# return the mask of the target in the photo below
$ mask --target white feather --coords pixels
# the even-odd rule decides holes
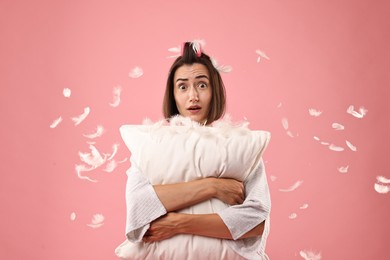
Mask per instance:
[[[284,192],[290,192],[295,190],[300,186],[302,185],[303,181],[302,180],[295,182],[293,185],[288,188],[284,189],[279,189],[279,191]]]
[[[219,72],[228,73],[232,71],[232,67],[228,65],[218,65],[218,63],[216,59],[212,57],[210,58],[211,60],[213,65]]]
[[[293,213],[289,215],[289,219],[296,219],[297,218],[297,214],[295,213]]]
[[[200,51],[204,50],[204,48],[206,44],[204,40],[202,39],[196,39],[192,41],[191,44],[194,51],[196,54],[200,49]]]
[[[85,153],[79,152],[79,154],[80,160],[93,167],[96,168],[100,166],[105,163],[106,159],[106,156],[103,157],[94,145],[89,145],[89,147],[91,151],[91,153]]]
[[[308,204],[304,204],[299,208],[302,209],[307,209],[309,205]]]
[[[76,213],[74,212],[72,212],[70,216],[70,220],[73,221],[75,221],[76,217]]]
[[[281,120],[283,128],[286,130],[287,130],[289,126],[288,119],[286,118],[282,118],[282,122]]]
[[[260,62],[260,59],[263,58],[269,60],[271,59],[266,55],[266,53],[260,50],[257,50],[255,51],[259,56],[257,60],[257,62]]]
[[[300,256],[306,260],[321,260],[321,253],[317,253],[307,250],[301,250],[300,252]]]
[[[118,107],[120,103],[120,97],[122,89],[121,86],[116,86],[118,87],[114,87],[113,92],[113,102],[108,104],[111,106],[114,107]]]
[[[101,227],[104,223],[103,223],[105,219],[105,217],[101,214],[97,214],[93,215],[93,216],[90,224],[87,224],[88,226],[93,228],[97,228]]]
[[[88,138],[92,139],[102,136],[102,135],[104,131],[104,130],[103,126],[99,125],[98,125],[95,132],[90,134],[83,134],[83,136]]]
[[[348,171],[349,165],[340,167],[337,168],[340,173],[347,173]]]
[[[329,147],[330,150],[340,152],[340,151],[344,151],[344,148],[339,146],[333,145],[335,144],[330,144]]]
[[[110,160],[112,161],[109,161],[106,165],[105,169],[102,171],[109,172],[113,172],[118,165],[118,163],[114,160]]]
[[[349,148],[353,151],[357,151],[357,148],[348,141],[346,139],[346,143]]]
[[[316,136],[312,137],[317,141],[321,141],[319,140],[321,139]]]
[[[97,180],[94,180],[86,176],[83,176],[81,173],[83,172],[90,171],[96,168],[92,167],[87,168],[85,165],[77,165],[76,164],[75,169],[77,173],[78,178],[87,180],[91,182],[95,182],[96,184]]]
[[[168,49],[169,52],[178,53],[182,52],[181,51],[181,50],[180,46],[176,46],[178,47],[173,47]]]
[[[321,144],[324,145],[329,146],[331,144],[328,142],[322,141]]]
[[[333,123],[332,126],[333,129],[338,130],[344,130],[344,126],[338,123]]]
[[[113,144],[112,148],[113,152],[112,153],[109,157],[108,160],[112,160],[113,158],[116,154],[118,150],[119,144],[115,143],[117,144]]]
[[[285,132],[287,133],[286,134],[291,137],[294,138],[294,137],[293,133],[289,130]]]
[[[311,108],[309,110],[309,114],[312,116],[317,117],[321,115],[322,113],[322,111],[319,111],[315,109]]]
[[[62,118],[60,115],[60,117],[54,120],[50,126],[50,128],[55,128],[60,124],[58,123],[62,122]]]
[[[143,69],[137,66],[137,67],[134,68],[130,71],[129,76],[129,77],[134,78],[138,78],[142,76],[144,72],[143,73]]]
[[[390,179],[385,178],[387,177],[382,176],[378,176],[376,177],[378,182],[385,184],[390,184]]]
[[[63,92],[64,97],[69,98],[71,95],[71,90],[69,88],[65,88],[64,87]]]
[[[379,193],[384,194],[388,193],[390,190],[390,186],[388,186],[381,184],[375,183],[374,185],[375,191]]]
[[[91,108],[87,107],[83,109],[85,110],[84,111],[81,115],[74,117],[72,117],[72,120],[76,126],[80,124],[80,123],[84,121],[89,114],[90,113],[90,109]]]
[[[348,113],[352,115],[357,118],[362,118],[367,114],[368,110],[363,107],[361,107],[359,108],[359,112],[358,112],[354,110],[354,106],[352,105],[350,105],[347,110],[347,114]]]

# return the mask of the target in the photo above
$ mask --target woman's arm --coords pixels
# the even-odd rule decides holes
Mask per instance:
[[[243,203],[245,194],[243,182],[232,179],[205,178],[203,179],[187,182],[173,184],[155,185],[153,187],[157,195],[167,212],[170,212],[182,209],[199,203],[212,198],[216,198],[224,202],[229,205],[234,205]]]
[[[144,242],[155,242],[163,240],[179,234],[188,234],[225,239],[233,239],[231,233],[218,214],[194,214],[172,213],[168,213],[168,214],[152,222],[150,227],[146,233],[143,239]],[[264,228],[264,221],[240,237],[240,239],[243,238],[253,237],[262,235]]]

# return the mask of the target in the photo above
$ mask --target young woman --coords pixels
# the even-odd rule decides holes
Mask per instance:
[[[193,259],[268,259],[264,251],[269,228],[270,196],[262,162],[254,174],[252,174],[243,182],[233,179],[212,177],[171,184],[163,184],[151,185],[147,179],[135,171],[129,174],[127,200],[127,205],[132,204],[128,209],[127,228],[126,233],[129,240],[125,244],[138,243],[138,247],[133,246],[131,250],[162,242],[184,234],[193,235],[199,238],[207,238],[211,242],[219,241],[210,249],[204,248],[205,254],[200,254],[195,250],[203,250],[198,248],[187,254],[194,255]],[[225,89],[220,74],[213,64],[209,56],[203,53],[199,44],[190,42],[186,42],[183,46],[182,55],[174,61],[169,73],[163,104],[163,114],[168,119],[178,115],[188,118],[210,128],[214,122],[223,116],[225,109]],[[192,214],[177,212],[211,199],[217,199],[229,205],[226,209],[216,212],[205,214]],[[147,225],[141,225],[136,216],[141,216],[137,212],[148,212]],[[165,259],[181,256],[157,255],[152,254],[147,256],[157,259]],[[136,259],[136,251],[132,256],[127,259]],[[123,249],[123,243],[118,249]],[[131,189],[136,184],[137,188]],[[183,240],[183,244],[189,243]]]

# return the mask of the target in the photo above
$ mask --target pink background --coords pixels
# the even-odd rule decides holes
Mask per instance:
[[[389,159],[390,67],[390,2],[364,0],[222,1],[34,1],[2,0],[0,4],[0,67],[1,105],[0,259],[115,259],[114,248],[124,240],[125,212],[124,192],[128,160],[109,173],[104,171],[105,165],[83,174],[99,182],[94,183],[77,177],[74,165],[82,164],[78,152],[90,152],[85,134],[93,133],[99,124],[106,130],[101,137],[94,139],[96,148],[102,153],[112,153],[112,144],[120,144],[115,160],[128,159],[129,153],[119,136],[118,127],[127,123],[138,124],[146,117],[156,120],[162,118],[161,102],[168,69],[173,60],[168,49],[180,45],[184,40],[202,39],[206,40],[206,51],[224,65],[232,66],[232,72],[223,74],[228,94],[228,113],[236,120],[249,119],[251,129],[264,129],[272,132],[272,140],[264,156],[272,198],[271,233],[268,240],[267,251],[271,259],[302,259],[299,252],[306,249],[321,254],[323,259],[387,259],[390,233],[390,193],[380,194],[373,189],[379,175],[390,179]],[[113,100],[112,91],[115,86],[122,86],[121,103],[117,108],[109,105]],[[346,112],[351,104],[357,110],[362,106],[369,110],[363,118],[357,118]],[[88,226],[94,214],[105,215],[104,225],[95,229]],[[75,126],[71,118],[82,114],[86,106],[92,111],[80,125]],[[140,78],[129,78],[129,72],[137,66],[143,69],[144,73]],[[344,148],[341,152],[331,150],[320,142],[325,141]],[[298,181],[304,182],[292,192],[282,192]],[[261,58],[259,63],[256,50],[263,50],[271,60]],[[309,114],[310,107],[323,112],[318,118]],[[331,127],[334,122],[344,125],[346,130],[338,131]],[[55,128],[49,127],[60,115],[64,120]],[[64,87],[73,90],[69,99],[62,94]],[[358,148],[355,153],[346,144],[346,139]],[[348,166],[348,173],[340,173],[337,167]],[[288,119],[288,130],[282,126],[282,118]],[[72,211],[77,217],[71,220]]]

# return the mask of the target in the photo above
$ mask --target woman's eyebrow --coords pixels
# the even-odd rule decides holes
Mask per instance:
[[[195,77],[195,79],[204,78],[209,79],[207,75],[199,75]],[[178,78],[176,81],[176,82],[181,81],[188,81],[188,78]]]

